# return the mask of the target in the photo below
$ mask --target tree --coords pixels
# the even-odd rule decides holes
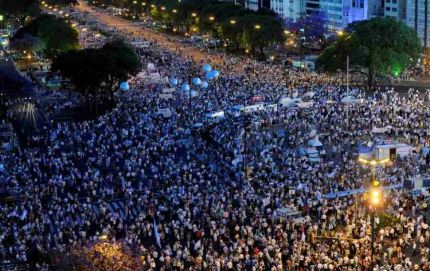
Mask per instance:
[[[243,20],[239,18],[234,17],[229,20],[222,21],[218,29],[218,32],[220,36],[223,40],[230,41],[234,43],[236,47],[236,49],[239,49],[241,45],[243,32]]]
[[[139,266],[139,260],[131,256],[131,253],[127,253],[124,247],[116,243],[112,244],[106,243],[98,243],[90,249],[88,254],[88,258],[93,268],[90,270],[111,271],[127,271],[138,270]]]
[[[45,2],[49,5],[68,6],[71,5],[75,5],[79,2],[76,0],[45,0]]]
[[[369,88],[372,88],[375,75],[382,75],[391,74],[396,76],[409,66],[416,63],[422,50],[420,42],[415,31],[407,26],[403,23],[391,18],[373,18],[373,19],[354,23],[348,26],[348,30],[347,37],[338,38],[333,47],[328,47],[317,60],[317,67],[330,71],[334,71],[330,66],[334,64],[331,59],[343,54],[348,53],[350,57],[350,61],[351,65],[361,68],[361,72],[367,75]],[[346,57],[342,57],[342,64],[340,58],[337,65],[346,66]]]
[[[325,45],[326,35],[328,33],[327,22],[327,17],[324,12],[320,12],[314,11],[308,15],[304,16],[296,21],[295,22],[291,21],[287,21],[286,24],[287,29],[292,32],[296,34],[300,37],[303,37],[305,42],[313,42],[318,41],[321,45]]]
[[[12,49],[13,49],[17,51],[26,51],[33,52],[37,54],[38,54],[44,50],[44,45],[41,39],[32,35],[28,34],[26,34],[18,38],[13,40],[10,45]]]
[[[346,64],[347,56],[351,54],[351,39],[349,35],[345,35],[338,38],[334,44],[327,47],[316,60],[316,66],[319,68],[331,73],[334,73],[340,70],[346,70]]]
[[[73,271],[77,270],[82,271],[126,271],[141,270],[142,265],[137,256],[134,256],[130,249],[126,246],[120,243],[116,243],[98,242],[99,243],[92,244],[86,247],[72,247],[67,253],[57,256],[52,259],[55,270],[62,271]]]
[[[51,15],[41,15],[28,23],[23,27],[18,30],[12,38],[12,42],[23,38],[28,35],[39,38],[43,42],[43,46],[46,51],[46,55],[51,58],[55,57],[57,55],[79,47],[78,36],[77,31],[63,20]]]
[[[282,42],[284,38],[283,28],[280,20],[271,16],[249,15],[245,15],[242,20],[243,20],[243,26],[242,43],[244,48],[250,48],[254,52],[255,49],[258,49],[261,57],[264,58],[264,48],[269,45]]]
[[[126,81],[130,76],[137,74],[140,68],[140,61],[134,50],[127,44],[120,40],[116,40],[105,44],[101,49],[102,54],[106,56],[108,65],[103,69],[106,77],[105,81],[106,89],[110,94],[112,98],[115,89],[122,81]]]
[[[233,3],[223,2],[217,2],[213,3],[210,3],[203,7],[201,11],[201,18],[199,27],[203,30],[207,32],[212,32],[212,34],[222,36],[217,30],[222,30],[220,27],[222,24],[229,23],[231,19],[235,18],[237,19],[241,17],[245,14],[248,14],[253,11],[249,10],[245,10],[240,8]]]
[[[54,59],[51,68],[52,72],[59,72],[65,78],[69,78],[75,85],[78,91],[84,95],[88,100],[92,98],[92,102],[97,103],[97,99],[101,95],[107,94],[113,102],[114,91],[118,86],[120,82],[125,81],[132,75],[136,74],[139,70],[140,65],[138,57],[131,47],[121,41],[114,41],[106,44],[101,48],[96,49],[90,48],[82,50],[72,50],[60,55]]]
[[[38,6],[38,2],[35,0],[1,0],[0,3],[0,9],[1,13],[8,15],[15,16],[24,17],[28,15],[34,15],[38,14],[40,10]]]

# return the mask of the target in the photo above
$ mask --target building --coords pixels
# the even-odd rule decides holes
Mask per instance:
[[[364,20],[368,18],[368,10],[369,12],[368,0],[307,0],[305,9],[308,16],[314,12],[322,12],[326,14],[328,21],[328,27],[333,30],[338,30],[343,29],[350,23],[356,21]]]
[[[384,6],[385,0],[368,0],[368,18],[380,17],[384,16]],[[402,0],[404,1],[406,0]]]
[[[245,0],[217,0],[220,2],[227,2],[234,3],[236,5],[240,6],[244,6],[245,4]]]
[[[272,10],[281,16],[285,19],[289,19],[290,20],[295,21],[301,17],[305,12],[305,0],[271,0],[270,7]]]
[[[429,38],[430,38],[429,32],[430,28],[429,11],[430,0],[407,0],[406,5],[406,24],[416,30],[418,36],[422,42],[425,48],[429,47],[430,42]]]
[[[257,11],[257,10],[262,9],[270,9],[270,4],[271,0],[245,0],[245,8],[246,8]]]
[[[404,22],[406,18],[406,1],[402,0],[384,0],[384,4],[383,9],[384,13],[384,17],[391,17],[399,21],[403,21]]]

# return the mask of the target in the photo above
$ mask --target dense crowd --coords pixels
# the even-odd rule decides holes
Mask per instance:
[[[378,169],[377,176],[384,186],[402,183],[408,177],[428,174],[430,160],[421,154],[428,138],[429,116],[428,110],[429,94],[412,91],[404,95],[385,89],[368,94],[359,89],[351,89],[348,94],[357,98],[356,103],[345,102],[346,88],[336,79],[327,75],[222,55],[207,57],[218,57],[224,64],[216,66],[222,72],[218,78],[210,81],[207,89],[195,87],[195,97],[175,86],[172,99],[163,99],[160,93],[166,88],[173,88],[161,78],[175,78],[182,82],[189,82],[195,77],[203,77],[202,63],[195,63],[191,58],[182,56],[180,47],[175,53],[153,43],[150,50],[141,56],[142,66],[156,68],[130,80],[131,91],[118,91],[116,108],[92,121],[57,123],[31,138],[29,146],[14,153],[1,152],[0,190],[6,199],[0,204],[0,260],[29,262],[37,271],[45,268],[52,253],[65,253],[73,246],[83,246],[106,235],[110,242],[123,241],[143,256],[143,270],[371,270],[370,212],[360,195],[329,198],[326,194],[366,187],[370,178],[370,169],[357,164],[358,147],[379,141],[400,141],[415,147],[415,153],[393,162],[391,166]],[[375,266],[380,270],[430,270],[430,231],[427,219],[427,200],[422,197],[415,197],[403,190],[385,191],[384,212],[392,216],[395,223],[379,229],[376,238]],[[303,152],[312,138],[323,143],[321,159],[315,163]],[[303,106],[284,105],[278,101],[285,97],[300,98]],[[372,134],[372,127],[393,126],[384,134]],[[224,119],[209,119],[207,113],[225,111]],[[172,113],[169,117],[159,114],[159,110],[168,108]],[[147,80],[150,73],[160,73],[156,81]],[[290,217],[283,210],[296,211],[300,216]],[[244,110],[258,104],[264,104],[264,109]],[[89,15],[74,13],[82,21]],[[244,67],[244,72],[237,72],[237,65]]]

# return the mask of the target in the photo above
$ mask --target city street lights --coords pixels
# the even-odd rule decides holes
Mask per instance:
[[[257,30],[260,30],[261,29],[261,25],[257,24],[253,27]]]
[[[1,28],[0,29],[3,30],[3,26],[4,16],[0,14],[0,26]]]
[[[382,201],[382,192],[379,187],[372,187],[370,191],[370,198],[371,218],[371,266],[373,271],[374,262],[375,246],[375,232],[376,228],[375,221],[375,214],[376,210],[380,205]]]
[[[210,21],[214,21],[215,19],[215,17],[214,16],[210,16],[209,19]]]
[[[374,264],[375,242],[375,213],[377,208],[380,207],[382,200],[382,191],[380,188],[380,183],[376,177],[376,167],[379,165],[384,165],[390,162],[390,159],[383,159],[379,160],[373,159],[366,159],[360,157],[358,161],[362,164],[369,165],[371,168],[371,181],[369,193],[369,207],[371,211],[371,261],[372,271]]]
[[[197,13],[194,12],[190,15],[193,17],[197,17]]]
[[[377,187],[379,186],[379,182],[376,178],[376,167],[379,165],[384,165],[389,163],[390,161],[390,159],[383,159],[379,160],[371,159],[366,159],[361,157],[357,160],[360,164],[369,165],[371,166],[371,182],[372,186]]]
[[[230,20],[230,24],[233,25],[237,24],[236,23],[236,20]]]

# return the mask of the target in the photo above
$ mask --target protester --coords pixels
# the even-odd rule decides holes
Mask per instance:
[[[397,190],[386,191],[384,208],[395,220],[395,224],[379,228],[374,245],[370,237],[371,222],[367,203],[361,199],[361,195],[329,198],[327,194],[366,187],[371,177],[370,169],[357,164],[357,148],[378,141],[407,143],[419,149],[427,145],[429,93],[422,94],[412,90],[404,96],[386,88],[371,94],[354,88],[348,94],[356,98],[355,103],[343,103],[347,93],[341,82],[327,75],[222,55],[213,67],[221,71],[221,75],[209,81],[207,88],[192,85],[192,78],[199,77],[205,80],[202,64],[182,56],[179,47],[176,52],[165,50],[162,45],[152,44],[150,50],[140,56],[144,72],[129,81],[131,90],[116,92],[117,108],[93,121],[55,123],[30,139],[29,145],[15,153],[0,152],[0,164],[5,166],[0,179],[1,190],[10,201],[0,203],[0,260],[26,262],[41,270],[46,267],[52,252],[66,253],[71,246],[83,246],[106,235],[110,242],[121,241],[136,250],[144,260],[144,270],[371,270],[371,244],[377,249],[374,256],[377,270],[430,270],[430,231],[426,215],[428,200]],[[428,161],[418,152],[395,161],[391,166],[378,169],[377,175],[383,186],[401,184],[408,177],[428,174]],[[322,142],[324,157],[315,162],[302,152],[308,147],[308,141],[316,138]],[[101,45],[107,38],[94,41],[89,28],[80,43],[91,37],[90,46]],[[291,106],[281,104],[280,99],[287,98],[300,98],[302,103]],[[374,127],[382,127],[393,126],[389,132],[378,136],[371,132]],[[207,113],[225,111],[225,117],[219,120],[209,119]],[[90,15],[70,12],[76,20],[85,21]],[[189,83],[197,95],[181,90],[182,83]],[[172,98],[162,98],[161,92],[174,87]],[[120,35],[119,31],[100,26],[104,32]],[[283,210],[295,210],[300,217],[290,217]],[[172,116],[163,116],[158,110],[168,108]],[[169,79],[177,79],[181,83],[175,86],[170,84]],[[251,105],[265,105],[251,111]],[[62,105],[54,103],[53,108],[62,109]],[[238,72],[237,66],[245,67],[243,72]]]

